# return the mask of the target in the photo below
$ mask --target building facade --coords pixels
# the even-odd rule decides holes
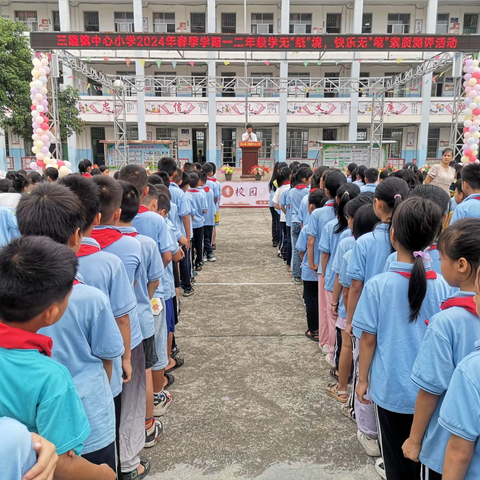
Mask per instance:
[[[128,138],[132,140],[175,140],[175,155],[182,160],[194,161],[202,155],[220,165],[224,163],[239,164],[241,153],[238,144],[247,121],[251,122],[263,146],[260,155],[263,160],[304,160],[316,158],[320,141],[369,140],[372,86],[377,78],[390,77],[414,67],[435,53],[402,52],[328,52],[323,54],[302,52],[275,53],[269,52],[213,52],[143,51],[136,56],[130,52],[99,50],[91,52],[73,51],[100,72],[114,76],[156,76],[145,92],[127,91]],[[263,0],[260,5],[252,0],[182,0],[178,2],[128,0],[124,3],[106,0],[97,3],[65,0],[26,3],[14,1],[0,4],[0,14],[15,21],[23,21],[31,31],[126,32],[306,34],[414,34],[479,34],[480,3],[476,0],[428,0],[391,2],[376,0]],[[383,139],[396,141],[388,147],[388,159],[399,161],[423,163],[438,158],[442,149],[448,146],[452,116],[454,79],[448,66],[387,93]],[[86,125],[83,133],[68,139],[65,154],[74,164],[86,157],[101,165],[105,160],[103,140],[113,140],[113,101],[108,89],[65,67],[59,82],[78,88],[81,96],[79,108]],[[10,132],[0,137],[0,169],[8,156],[10,168],[21,168],[22,158],[30,156],[30,139],[19,138]],[[360,91],[330,88],[349,78],[360,78]],[[277,88],[282,81],[288,88]]]

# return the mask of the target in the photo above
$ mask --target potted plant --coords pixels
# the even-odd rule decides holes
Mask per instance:
[[[225,175],[225,180],[227,181],[231,181],[234,174],[234,170],[231,166],[227,165],[222,166],[219,171]]]
[[[250,175],[254,175],[256,181],[260,181],[269,171],[268,167],[258,165],[254,165],[251,169],[249,173]]]

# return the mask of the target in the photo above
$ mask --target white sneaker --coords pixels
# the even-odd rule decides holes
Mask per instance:
[[[380,452],[378,442],[378,440],[374,439],[370,439],[367,435],[363,433],[359,430],[357,430],[357,439],[358,441],[364,449],[367,455],[374,457],[380,457]]]
[[[328,354],[329,352],[329,346],[327,345],[323,345],[321,348],[322,353],[324,354]]]
[[[166,411],[172,400],[172,396],[171,395],[168,391],[164,390],[163,390],[160,396],[161,397],[155,397],[154,400],[154,417],[159,417],[164,415]]]
[[[326,362],[330,365],[334,367],[336,366],[335,362],[331,359],[330,354],[331,353],[327,353],[327,355],[325,357]]]
[[[375,463],[375,469],[378,474],[382,479],[386,480],[387,477],[386,476],[383,458],[381,457],[377,459]]]

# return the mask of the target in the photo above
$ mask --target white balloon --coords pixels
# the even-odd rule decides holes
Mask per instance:
[[[35,88],[39,89],[43,87],[43,83],[39,80],[35,80],[37,81],[33,82],[34,84],[34,88]]]
[[[41,113],[44,112],[44,108],[43,105],[39,105],[36,107],[36,111]]]
[[[477,108],[477,104],[476,103],[472,101],[469,106],[470,109],[473,110]]]
[[[464,111],[464,115],[467,117],[471,116],[472,114],[472,109],[470,108],[466,108]]]
[[[71,163],[72,162],[66,161],[64,162],[66,167],[69,169],[71,169],[72,166]],[[480,134],[479,135],[480,137]]]
[[[42,65],[41,61],[37,58],[36,57],[33,61],[33,64],[38,70]]]
[[[41,61],[41,65],[43,66],[47,66],[49,63],[48,59],[44,58]]]
[[[44,97],[41,93],[37,93],[35,96],[36,100],[38,100],[40,103],[44,98]]]
[[[40,82],[41,80],[42,84],[46,84],[47,82],[47,77],[45,76],[40,76],[39,79]]]
[[[40,152],[36,154],[37,161],[38,160],[43,160],[44,158],[44,154],[43,154]]]
[[[43,119],[40,115],[35,118],[35,122],[39,125],[43,124]]]
[[[43,95],[47,95],[47,88],[43,87],[39,89],[39,93],[41,93]]]
[[[41,138],[35,133],[34,133],[31,138],[32,138],[32,139],[34,142],[39,139]]]
[[[37,71],[39,71],[39,75],[42,76],[46,76],[46,72],[45,69],[41,68]]]
[[[35,99],[34,100],[33,98],[32,103],[34,106],[38,106],[39,105],[39,101]]]
[[[39,116],[41,114],[36,110],[35,110],[31,112],[32,117],[35,118]]]

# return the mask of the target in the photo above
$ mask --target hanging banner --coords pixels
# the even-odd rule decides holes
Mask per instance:
[[[397,51],[402,50],[435,51],[480,52],[480,35],[317,35],[257,35],[235,34],[150,34],[80,32],[76,33],[66,32],[30,32],[30,41],[32,49],[41,51],[50,50],[80,49],[123,50],[171,50],[254,51]]]
[[[220,207],[269,207],[269,200],[268,181],[255,181],[253,182],[222,182],[222,195],[220,203]]]
[[[294,101],[288,103],[287,115],[304,116],[317,116],[340,115],[345,115],[349,113],[350,106],[350,102],[302,102]]]
[[[248,100],[248,114],[254,116],[275,115],[279,115],[279,102],[270,102],[252,101]],[[224,115],[243,116],[245,115],[245,101],[231,102],[217,101],[216,106],[216,113],[220,116]]]
[[[171,101],[158,101],[146,101],[145,106],[146,114],[151,115],[167,115],[171,116],[180,115],[199,115],[208,114],[208,102]]]
[[[129,163],[146,166],[154,168],[162,157],[170,156],[170,145],[166,144],[165,145],[157,144],[129,144],[128,149],[128,157]],[[117,156],[114,143],[107,146],[107,155],[108,165],[112,167],[116,166]]]

